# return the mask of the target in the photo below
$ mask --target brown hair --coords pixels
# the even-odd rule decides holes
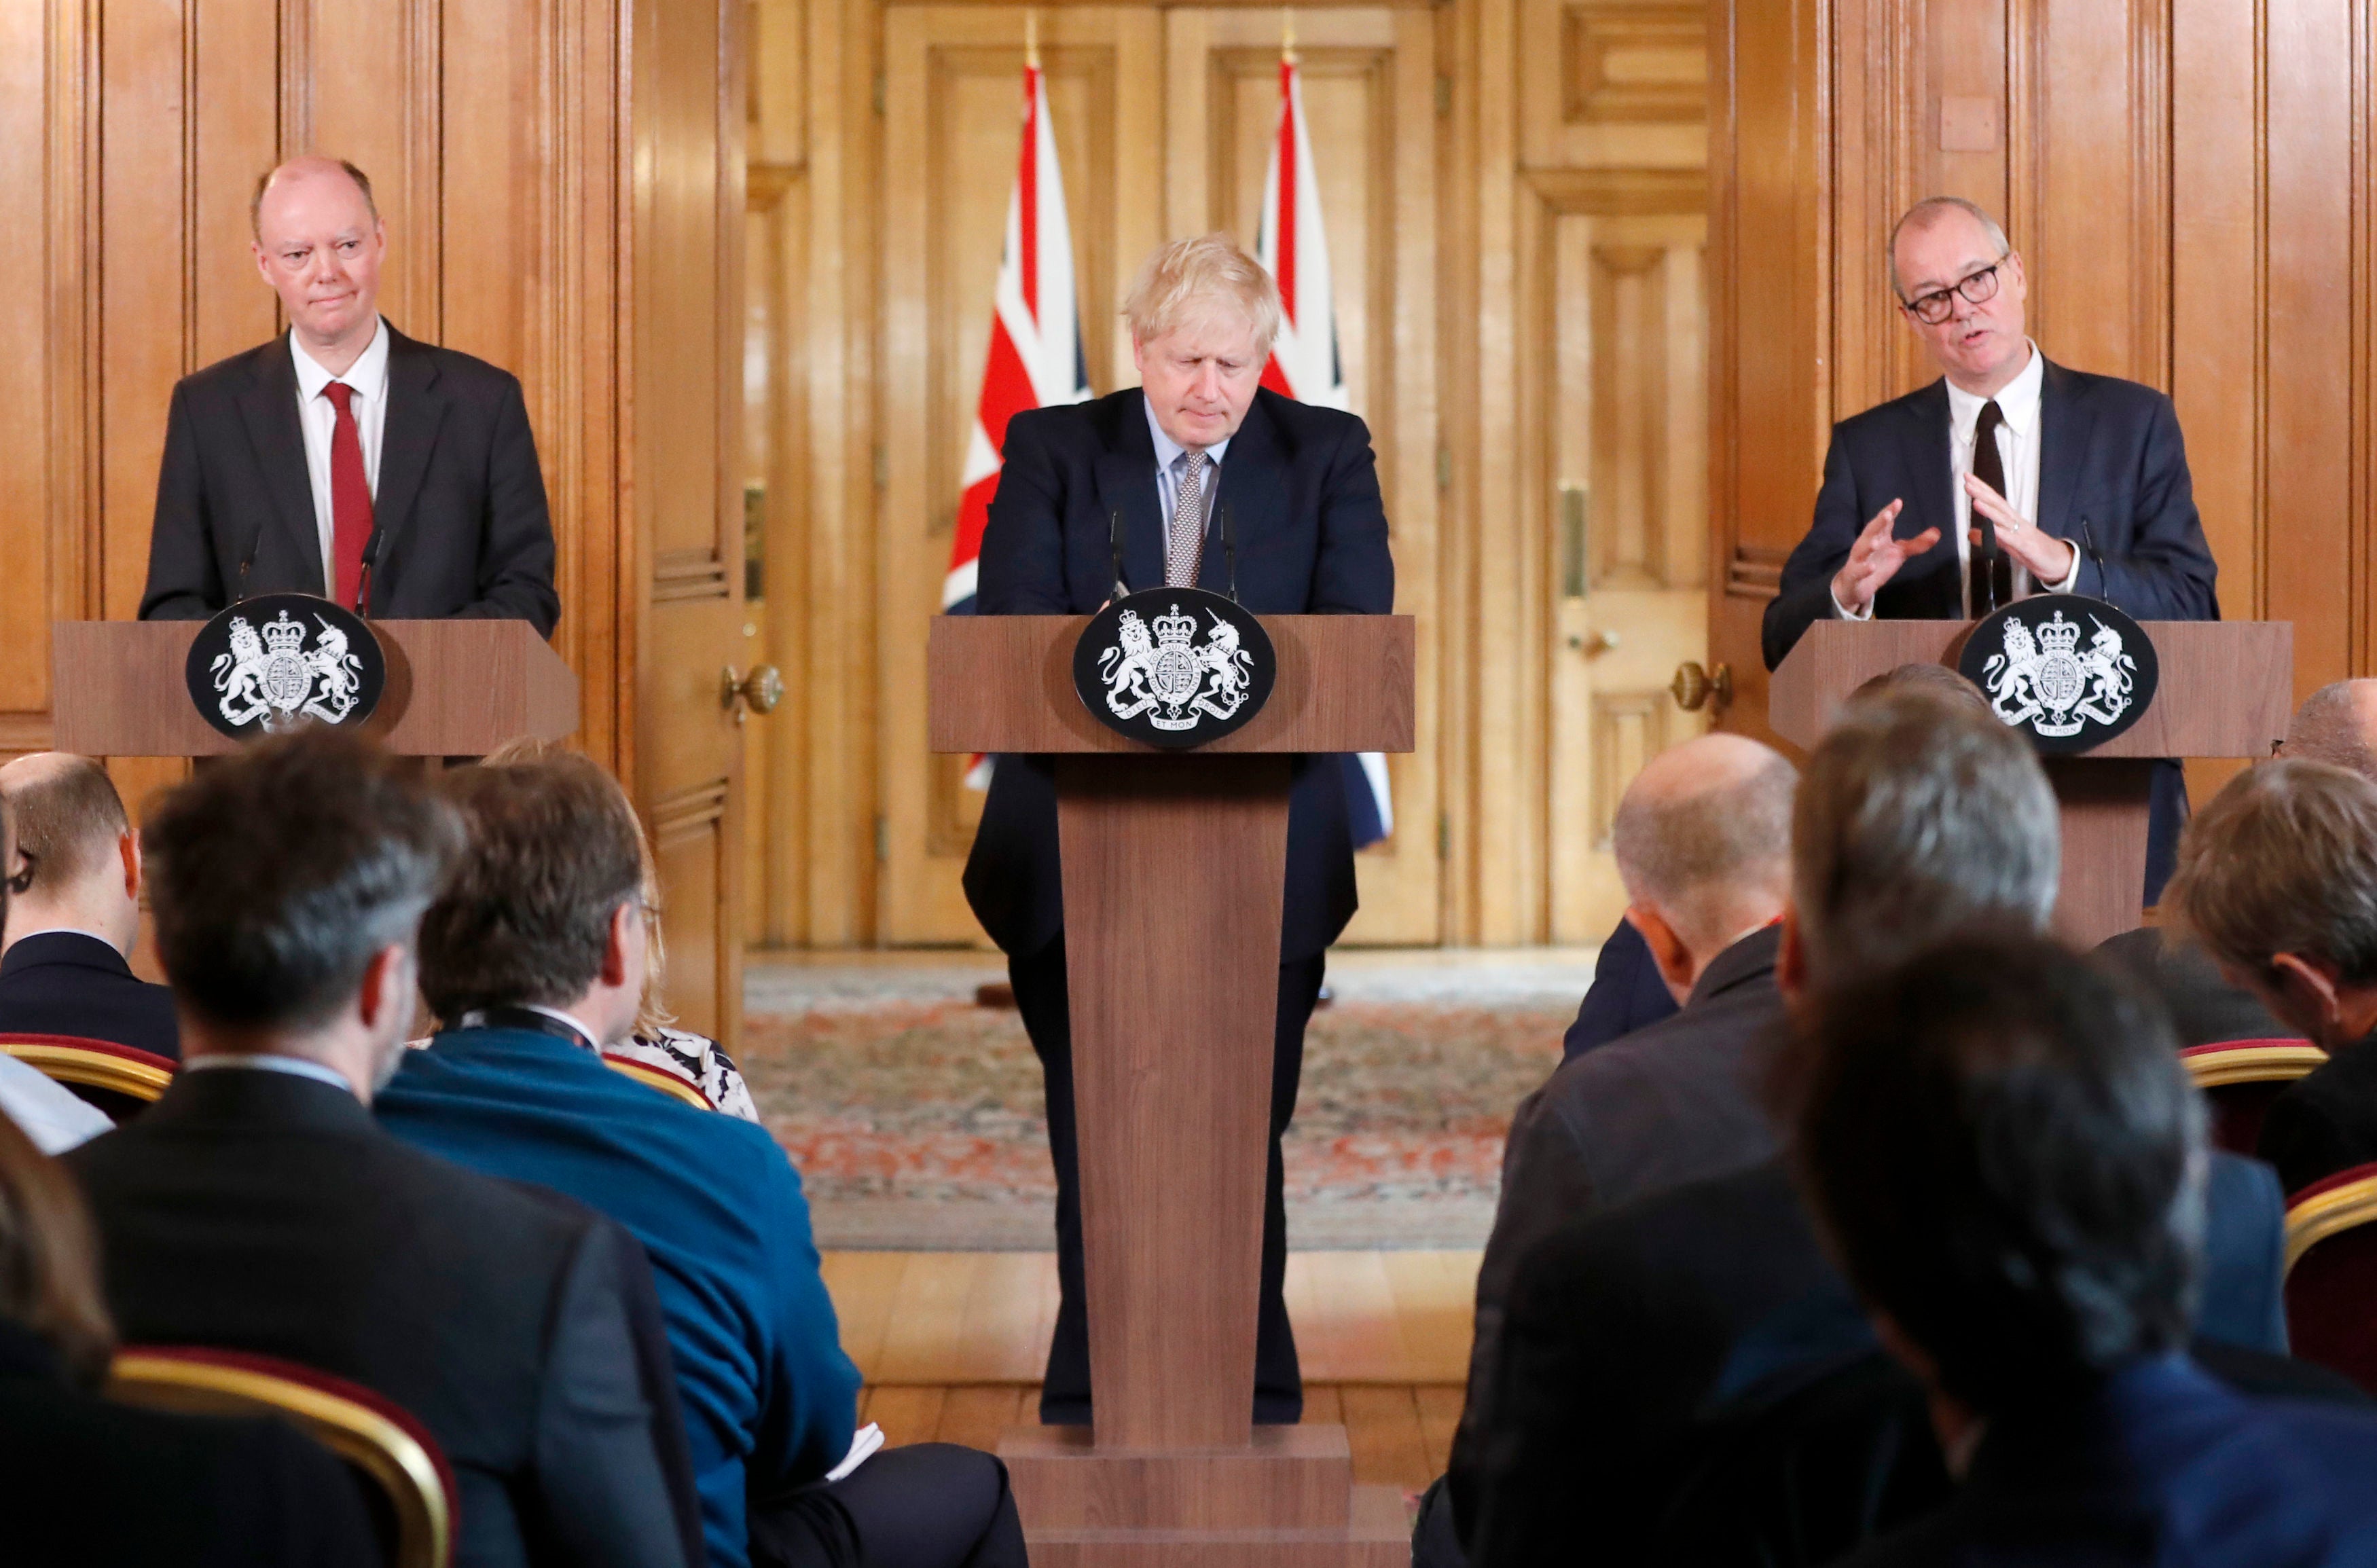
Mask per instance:
[[[18,849],[26,861],[22,892],[53,892],[70,885],[113,861],[115,843],[130,827],[120,795],[102,763],[87,758],[60,753],[38,760],[43,766],[30,767],[33,758],[19,760],[17,782],[0,783],[0,796],[6,797],[16,823]]]
[[[622,903],[640,898],[644,877],[637,823],[619,788],[597,764],[575,753],[554,751],[547,755],[453,771],[442,780],[442,792],[464,818],[469,843],[448,888],[424,916],[421,938],[421,986],[434,1011],[449,1025],[469,1011],[496,1005],[565,1005],[581,997],[600,974],[611,917]]]
[[[0,1316],[35,1335],[56,1350],[78,1382],[90,1388],[103,1381],[114,1346],[114,1332],[101,1298],[93,1229],[79,1192],[61,1164],[46,1155],[8,1119],[0,1115]]]
[[[2233,779],[2187,827],[2163,904],[2213,956],[2238,969],[2261,974],[2278,952],[2315,958],[2335,965],[2343,981],[2359,986],[2377,982],[2377,785],[2345,769],[2309,760],[2282,759],[2259,765]]]

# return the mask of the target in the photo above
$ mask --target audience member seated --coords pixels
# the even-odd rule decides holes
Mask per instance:
[[[2257,1152],[2275,1167],[2287,1192],[2377,1157],[2377,786],[2357,773],[2289,756],[2240,773],[2189,826],[2166,904],[2227,974],[2252,991],[2295,1033],[2330,1052],[2330,1060],[2273,1097],[2264,1117]]]
[[[16,826],[17,853],[6,861],[12,901],[0,944],[0,1033],[50,1034],[106,1040],[174,1059],[181,1054],[173,1000],[169,988],[138,980],[126,963],[139,935],[142,864],[139,844],[112,779],[97,761],[66,753],[42,753],[17,759],[0,769],[0,791]]]
[[[116,1336],[101,1302],[90,1221],[71,1178],[6,1121],[0,1121],[0,1537],[11,1563],[74,1563],[83,1568],[340,1568],[386,1561],[357,1479],[329,1453],[278,1421],[240,1421],[138,1410],[98,1397]]]
[[[6,1119],[27,1135],[43,1154],[56,1155],[109,1130],[113,1124],[105,1114],[26,1062],[0,1053],[0,1119]],[[13,826],[5,794],[0,794],[0,868],[15,863]],[[5,930],[10,900],[9,879],[0,875],[0,930]]]
[[[878,1452],[845,1480],[819,1485],[853,1445],[857,1373],[842,1350],[796,1173],[764,1128],[679,1104],[603,1066],[599,1052],[632,1029],[645,985],[644,868],[633,813],[618,786],[584,757],[561,753],[450,772],[442,786],[464,820],[470,842],[458,871],[423,923],[423,993],[446,1026],[425,1049],[411,1052],[376,1108],[396,1134],[488,1174],[543,1184],[603,1209],[639,1236],[653,1263],[676,1368],[712,1564],[988,1565],[1022,1562],[1022,1538],[1002,1466],[990,1455],[941,1444]]]
[[[1820,1325],[1845,1291],[1805,1218],[1780,1158],[1562,1225],[1523,1259],[1505,1308],[1487,1423],[1456,1434],[1448,1487],[1470,1561],[1499,1565],[1566,1562],[1588,1526],[1600,1561],[1646,1562],[1665,1490],[1678,1479],[1679,1452],[1714,1396],[1766,1372],[1868,1348],[1861,1326],[1853,1338],[1773,1336],[1760,1366],[1734,1367],[1733,1355],[1771,1318],[1802,1306]],[[2055,799],[2036,755],[1981,707],[1929,690],[1893,690],[1854,700],[1811,756],[1793,809],[1791,887],[1776,974],[1786,1002],[1802,1007],[1815,985],[1837,985],[1974,926],[2043,930],[2058,887],[2059,830]],[[2271,1351],[2285,1347],[2279,1275],[2284,1218],[2275,1179],[2255,1161],[2214,1157],[2208,1269],[2198,1313],[2199,1332]]]
[[[2170,1016],[2178,1047],[2184,1047],[2240,1041],[2292,1038],[2297,1032],[2275,1017],[2250,990],[2228,982],[2212,958],[2185,932],[2168,925],[2142,928],[2108,938],[2095,949],[2096,955],[2159,999]]]
[[[2251,1400],[2222,1385],[2186,1355],[2190,1289],[2201,1265],[2205,1158],[2204,1107],[2175,1059],[2176,1044],[2154,1007],[2084,962],[2040,940],[1971,940],[1921,956],[1825,999],[1803,1033],[1793,1160],[1810,1205],[1888,1350],[1925,1384],[1939,1447],[1960,1485],[1945,1509],[1855,1556],[1856,1568],[1940,1564],[2339,1565],[2377,1562],[2377,1413],[2304,1403]]]
[[[417,924],[460,846],[455,815],[368,743],[334,730],[265,740],[197,773],[151,811],[144,829],[158,951],[184,1020],[185,1071],[148,1114],[71,1154],[99,1224],[108,1298],[127,1340],[247,1350],[304,1364],[374,1389],[419,1418],[445,1450],[460,1486],[459,1565],[674,1564],[684,1559],[639,1384],[615,1226],[556,1195],[526,1191],[424,1155],[377,1128],[366,1107],[397,1062],[415,998]]]

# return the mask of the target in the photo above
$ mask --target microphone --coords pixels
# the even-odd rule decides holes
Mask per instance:
[[[1988,515],[1976,507],[1971,510],[1971,518],[1981,536],[1979,551],[1972,565],[1972,569],[1980,574],[1984,584],[1983,598],[1987,612],[1991,612],[2000,607],[1996,601],[1995,568],[2000,553],[1994,522]]]
[[[1227,582],[1227,596],[1234,604],[1240,604],[1236,577],[1234,528],[1231,509],[1226,500],[1219,502],[1221,530],[1224,554]]]
[[[1114,581],[1108,603],[1113,603],[1128,596],[1129,591],[1124,581],[1120,540],[1121,514],[1118,509],[1110,509],[1109,521],[1110,554]]]
[[[2109,579],[2104,559],[2095,541],[2089,519],[2084,515],[2079,521],[2082,538],[2089,558],[2094,561],[2099,573],[2100,596],[2119,609],[2118,604],[2111,598]]]
[[[376,558],[384,542],[384,527],[376,516],[373,531],[367,538],[362,558],[356,602],[352,607],[358,616],[368,619],[370,589]]]

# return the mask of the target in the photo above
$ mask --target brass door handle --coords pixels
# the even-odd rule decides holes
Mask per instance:
[[[1713,706],[1713,711],[1721,712],[1730,705],[1733,696],[1733,680],[1729,665],[1719,662],[1710,671],[1696,661],[1686,661],[1678,665],[1668,689],[1678,705],[1686,711],[1696,712],[1705,706]]]
[[[747,676],[739,676],[731,664],[723,671],[721,697],[722,706],[733,712],[736,724],[743,724],[751,712],[768,715],[780,704],[784,692],[784,686],[779,671],[772,665],[754,666]]]

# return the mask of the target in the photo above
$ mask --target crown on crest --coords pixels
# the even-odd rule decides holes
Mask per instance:
[[[284,609],[276,620],[265,623],[262,628],[262,636],[269,652],[275,654],[293,654],[302,652],[306,633],[303,623],[292,620]]]
[[[2071,652],[2075,649],[2081,629],[2076,623],[2066,621],[2059,609],[2049,622],[2040,624],[2037,628],[2037,636],[2043,649],[2049,652]]]
[[[1168,614],[1154,617],[1152,622],[1159,645],[1165,647],[1186,647],[1192,640],[1197,624],[1194,616],[1180,614],[1177,604],[1173,604]]]

